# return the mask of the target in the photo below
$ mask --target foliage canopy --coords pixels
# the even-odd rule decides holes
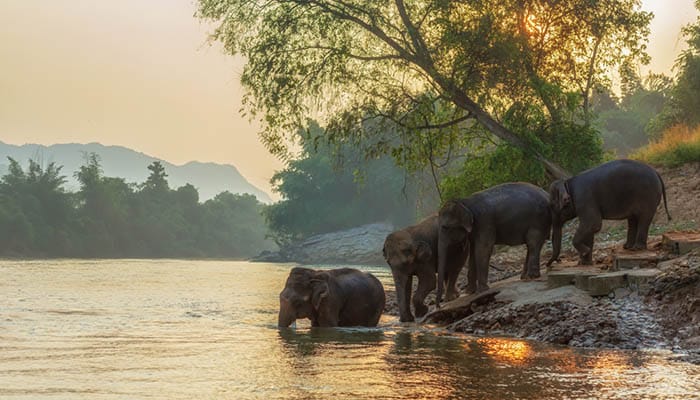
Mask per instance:
[[[241,78],[246,90],[245,109],[264,121],[261,138],[273,153],[284,155],[289,135],[304,124],[307,117],[318,118],[327,129],[326,138],[332,141],[374,139],[373,150],[386,151],[406,141],[386,139],[386,131],[399,136],[414,136],[417,131],[427,130],[439,135],[441,129],[455,125],[467,136],[476,126],[535,157],[554,176],[564,175],[565,171],[536,145],[530,142],[526,134],[504,124],[505,115],[515,106],[534,104],[546,110],[544,116],[552,131],[559,129],[574,95],[578,110],[576,124],[587,124],[588,101],[593,86],[609,84],[608,72],[625,59],[646,61],[645,44],[651,14],[640,11],[640,0],[518,0],[457,2],[453,1],[355,0],[199,0],[198,16],[218,23],[212,38],[222,41],[229,53],[244,55],[248,59]]]

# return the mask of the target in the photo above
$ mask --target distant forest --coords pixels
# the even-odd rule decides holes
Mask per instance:
[[[200,204],[198,190],[190,184],[174,189],[170,189],[162,163],[156,161],[148,166],[150,174],[144,183],[127,183],[124,179],[104,176],[98,155],[90,154],[75,175],[81,186],[77,192],[65,191],[64,184],[66,179],[61,166],[51,163],[44,166],[31,159],[26,170],[18,161],[10,158],[8,171],[0,180],[0,257],[44,257],[149,258],[172,257],[243,258],[258,254],[261,250],[274,246],[265,238],[266,230],[265,221],[261,214],[263,206],[253,195],[224,192]]]

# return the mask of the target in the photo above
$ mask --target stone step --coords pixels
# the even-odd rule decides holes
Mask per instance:
[[[588,293],[592,296],[604,296],[618,288],[626,286],[626,279],[627,271],[617,271],[613,272],[605,273],[590,277],[588,280]]]
[[[619,250],[614,256],[612,271],[629,270],[643,268],[652,268],[656,266],[658,262],[658,257],[657,253],[648,250],[642,251],[637,251]]]
[[[645,269],[625,270],[612,272],[590,277],[588,281],[588,293],[592,296],[604,296],[609,294],[619,288],[626,287],[633,291],[640,293],[644,293],[648,288],[650,283],[661,271],[655,268],[643,268]]]
[[[598,274],[600,274],[605,265],[599,264],[588,266],[577,265],[576,263],[571,262],[558,264],[556,268],[547,273],[547,277],[548,287],[553,288],[580,283],[578,284],[584,284],[582,280],[586,280],[581,276],[588,276]]]
[[[662,235],[662,245],[667,249],[675,254],[682,255],[691,251],[692,249],[700,247],[700,232],[668,232]]]

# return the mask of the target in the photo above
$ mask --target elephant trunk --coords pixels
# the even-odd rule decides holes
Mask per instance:
[[[439,234],[438,243],[438,275],[436,297],[436,308],[440,308],[440,304],[441,302],[444,289],[444,286],[446,271],[448,244],[447,238],[442,237],[442,229]]]
[[[296,313],[289,301],[281,297],[280,300],[280,308],[278,318],[278,327],[286,328],[290,326],[296,319]]]
[[[399,308],[400,322],[408,322],[415,321],[410,309],[410,295],[412,288],[412,276],[393,271],[392,271],[394,279],[396,291],[397,300]]]
[[[552,226],[552,255],[546,264],[548,269],[554,261],[559,261],[560,251],[561,250],[562,232],[563,223],[557,219],[554,219]]]

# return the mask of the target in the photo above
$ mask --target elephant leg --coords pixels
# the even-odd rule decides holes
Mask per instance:
[[[468,282],[467,289],[467,293],[471,294],[476,293],[477,287],[477,277],[475,259],[474,250],[475,246],[470,246],[470,253],[468,258],[467,271],[467,278]]]
[[[579,216],[579,226],[573,238],[573,244],[580,256],[580,264],[585,265],[592,265],[592,256],[594,236],[602,227],[602,218],[598,213],[590,212]]]
[[[540,260],[541,250],[546,239],[546,235],[538,231],[529,231],[527,238],[527,253],[525,266],[526,278],[529,279],[534,279],[540,277]]]
[[[489,289],[488,280],[489,262],[494,243],[491,241],[482,240],[483,243],[475,242],[474,247],[474,261],[476,273],[476,293],[482,292]]]
[[[647,213],[638,217],[638,222],[636,236],[634,246],[631,247],[632,250],[643,250],[647,248],[648,234],[653,217],[654,213]]]
[[[447,301],[453,300],[459,297],[459,292],[456,286],[459,274],[462,268],[452,264],[450,268],[446,285],[447,287],[446,297]]]
[[[528,279],[527,278],[529,266],[530,254],[530,247],[528,244],[527,249],[526,257],[525,259],[522,272],[520,278],[522,280]]]
[[[428,311],[428,307],[424,303],[425,298],[431,291],[435,289],[437,281],[435,274],[431,272],[418,276],[418,286],[412,300],[415,311],[415,315],[420,318],[424,316]],[[449,301],[449,286],[448,288],[447,295]]]
[[[627,237],[626,243],[623,246],[624,249],[631,249],[635,244],[637,239],[638,225],[638,219],[635,215],[627,219],[628,224]]]
[[[395,284],[397,301],[399,306],[400,322],[411,322],[415,320],[410,309],[410,304],[412,285],[412,275],[408,275],[392,270]]]

